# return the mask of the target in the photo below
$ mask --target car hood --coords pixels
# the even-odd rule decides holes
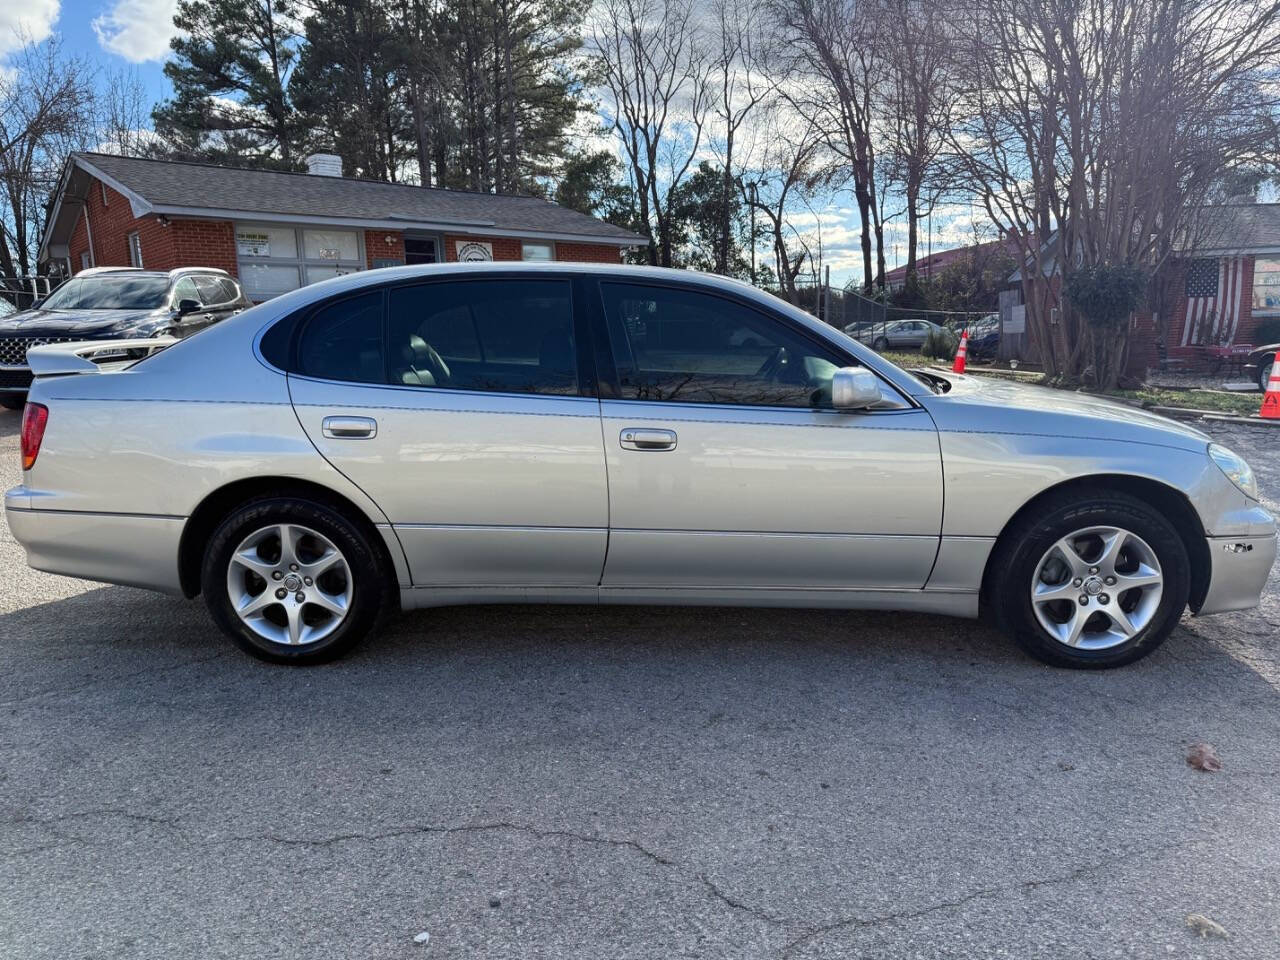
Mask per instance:
[[[1211,440],[1206,434],[1190,426],[1130,405],[1089,394],[1025,384],[1001,378],[969,375],[944,375],[952,387],[944,394],[920,398],[938,423],[940,429],[1020,433],[1149,443],[1202,452]]]
[[[0,336],[98,336],[110,333],[127,333],[130,326],[159,316],[160,310],[48,310],[35,308],[15,313],[0,319]]]

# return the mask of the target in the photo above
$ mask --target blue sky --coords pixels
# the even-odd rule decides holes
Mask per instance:
[[[84,57],[106,73],[128,70],[136,74],[150,101],[167,97],[170,88],[162,72],[176,0],[5,0],[0,6],[0,62],[17,46],[20,31],[39,41],[53,32],[60,35],[67,51]]]

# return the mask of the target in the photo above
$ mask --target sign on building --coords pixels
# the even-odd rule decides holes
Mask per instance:
[[[268,233],[263,232],[236,230],[237,251],[239,256],[256,257],[270,257],[270,237]]]
[[[462,262],[484,262],[493,260],[493,248],[491,243],[487,242],[457,240],[456,245],[457,261]]]

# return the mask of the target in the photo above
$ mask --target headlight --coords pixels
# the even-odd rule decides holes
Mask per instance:
[[[1239,456],[1227,448],[1211,443],[1208,447],[1208,454],[1222,471],[1244,494],[1254,500],[1258,500],[1258,491],[1256,477],[1251,467]]]

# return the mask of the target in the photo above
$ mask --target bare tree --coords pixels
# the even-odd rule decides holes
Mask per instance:
[[[1199,211],[1216,183],[1235,166],[1259,162],[1275,140],[1280,74],[1280,3],[1275,0],[1056,0],[983,0],[969,4],[958,21],[963,32],[963,119],[952,136],[970,184],[995,222],[1022,245],[1024,266],[1020,273],[1030,332],[1048,375],[1112,388],[1124,366],[1129,327],[1091,324],[1062,299],[1057,276],[1100,267],[1139,267],[1150,274],[1186,245]],[[1055,337],[1051,322],[1061,322],[1061,335]]]
[[[920,224],[953,183],[953,169],[946,151],[955,110],[952,61],[954,48],[949,32],[948,4],[941,0],[881,0],[879,42],[887,73],[884,116],[885,168],[891,184],[901,190],[907,222],[906,291],[915,290]]]
[[[775,88],[763,58],[763,25],[759,5],[751,0],[715,0],[714,8],[719,44],[713,56],[712,83],[714,87],[714,105],[712,109],[717,122],[712,144],[719,156],[722,180],[722,214],[714,261],[716,273],[727,274],[732,251],[732,208],[730,197],[736,192],[738,175],[735,163],[741,137],[759,107]]]
[[[781,295],[792,304],[800,301],[797,281],[807,262],[814,261],[808,236],[795,227],[795,213],[811,208],[810,195],[820,179],[819,160],[824,138],[812,125],[797,120],[780,98],[769,103],[759,140],[765,145],[756,161],[739,181],[744,201],[762,217],[771,243],[775,269]]]
[[[95,98],[95,111],[97,118],[97,149],[129,156],[141,156],[151,151],[155,138],[149,129],[150,111],[145,90],[136,72],[131,69],[108,75],[100,85],[100,89]]]
[[[886,78],[883,57],[879,55],[876,35],[880,15],[875,0],[771,0],[773,14],[780,28],[788,63],[788,78],[783,88],[792,106],[822,132],[826,144],[842,161],[860,213],[864,290],[883,283],[885,268],[883,226],[876,189],[877,121],[882,113]]]
[[[671,266],[674,239],[667,212],[670,195],[687,174],[702,144],[708,109],[708,63],[692,0],[604,0],[593,19],[593,47],[600,60],[608,117],[623,149],[636,194],[641,222],[651,225],[650,263]]]
[[[5,69],[0,71],[0,194],[3,229],[0,233],[0,276],[24,276],[34,273],[36,250],[44,223],[46,199],[53,191],[68,152],[92,144],[94,104],[91,67],[84,61],[64,54],[56,35],[36,45],[27,41]]]

